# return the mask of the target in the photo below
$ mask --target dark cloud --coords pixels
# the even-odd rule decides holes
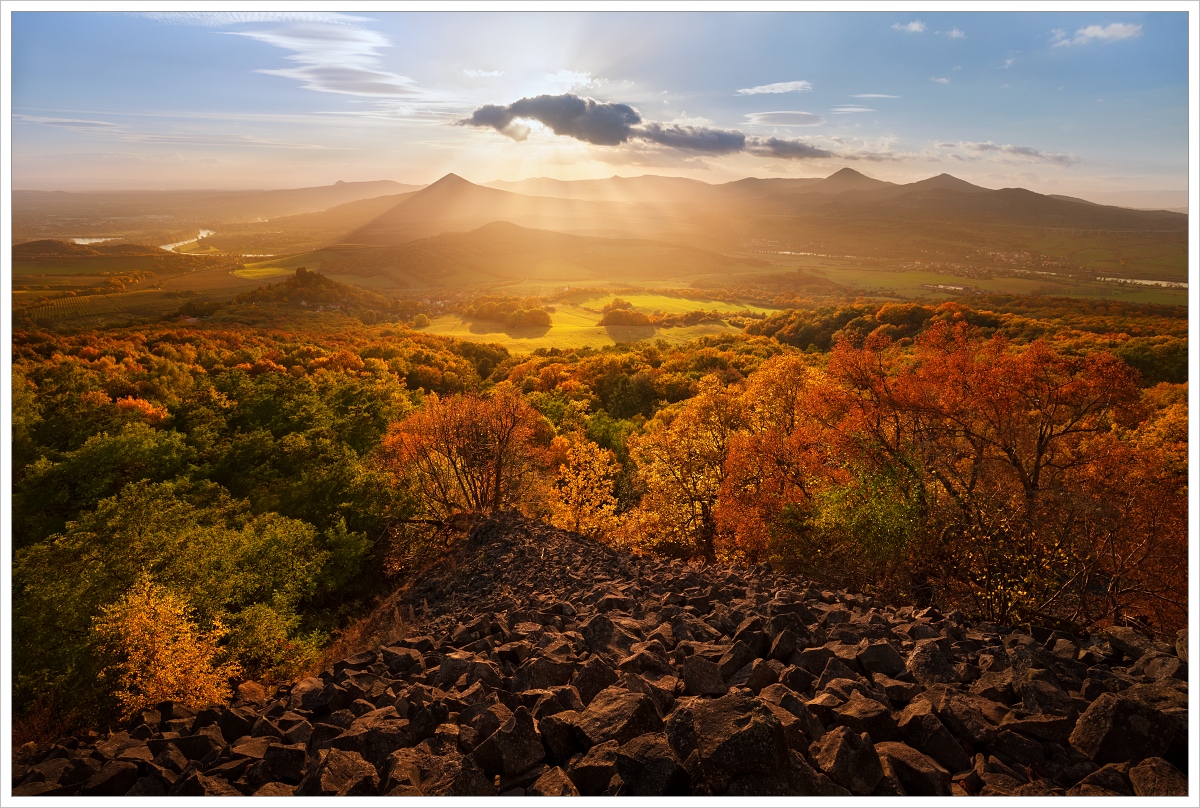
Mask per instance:
[[[598,101],[569,94],[523,98],[508,105],[483,105],[467,117],[456,121],[456,125],[493,129],[517,141],[524,141],[530,132],[521,120],[537,120],[558,135],[571,137],[594,145],[615,146],[634,141],[642,141],[670,148],[699,154],[718,155],[746,152],[786,159],[800,159],[834,157],[833,153],[800,141],[777,138],[750,138],[742,132],[689,125],[643,122],[637,110],[626,104]]]
[[[754,154],[785,159],[810,159],[834,157],[833,153],[799,140],[785,139],[772,137],[754,139],[747,149]]]
[[[740,152],[745,150],[747,138],[743,133],[733,130],[725,130],[683,125],[665,125],[654,122],[650,122],[636,130],[634,136],[667,147],[710,154],[727,154]]]
[[[633,127],[642,122],[639,113],[627,104],[602,102],[569,94],[555,96],[545,95],[521,99],[506,106],[486,105],[475,110],[470,117],[460,120],[459,125],[491,128],[516,140],[524,140],[528,133],[528,128],[520,125],[516,119],[537,120],[556,134],[570,137],[596,145],[617,145],[627,142],[634,134]]]

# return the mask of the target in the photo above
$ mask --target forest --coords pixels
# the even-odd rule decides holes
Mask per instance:
[[[126,715],[189,686],[198,704],[227,692],[231,678],[277,683],[320,668],[327,648],[384,593],[413,578],[446,547],[447,526],[460,514],[513,510],[636,553],[733,564],[761,564],[896,602],[918,603],[1000,624],[1092,629],[1123,624],[1171,636],[1187,619],[1187,308],[1067,298],[996,295],[899,303],[790,293],[790,308],[745,322],[745,329],[675,345],[661,340],[528,352],[422,333],[416,303],[388,302],[309,273],[221,306],[151,323],[70,334],[29,327],[12,335],[13,669],[17,737],[40,740]],[[532,325],[546,319],[546,300],[490,297],[466,307],[476,317]],[[632,316],[618,297],[603,312],[614,319]],[[304,285],[304,311],[296,308],[296,283]]]

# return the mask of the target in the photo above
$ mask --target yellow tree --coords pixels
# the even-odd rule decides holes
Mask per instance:
[[[630,439],[630,451],[646,489],[640,508],[659,517],[647,523],[662,525],[664,532],[654,538],[662,545],[675,545],[679,550],[715,562],[717,530],[716,505],[726,475],[725,462],[730,442],[744,425],[744,410],[736,392],[725,389],[715,376],[707,376],[701,381],[699,394],[678,406],[662,411],[648,424],[646,434]]]
[[[559,465],[551,501],[552,521],[555,526],[598,539],[605,537],[616,524],[615,510],[617,505],[613,492],[613,481],[620,469],[611,451],[604,449],[577,432],[570,438],[559,437],[555,439],[556,448],[564,453],[564,462]]]
[[[228,680],[242,672],[236,662],[219,661],[222,656],[218,643],[227,631],[218,620],[208,632],[201,631],[193,622],[191,609],[183,600],[144,576],[121,600],[105,608],[95,621],[94,628],[101,649],[116,660],[107,670],[117,675],[118,683],[116,694],[125,715],[159,702],[169,700],[195,706],[226,700],[230,692]]]

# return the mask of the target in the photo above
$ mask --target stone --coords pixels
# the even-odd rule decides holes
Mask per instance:
[[[971,768],[971,759],[963,748],[943,724],[934,711],[932,706],[925,698],[913,701],[900,715],[898,726],[901,736],[908,745],[932,757],[951,773],[958,773]]]
[[[634,796],[678,796],[689,794],[689,777],[676,758],[666,736],[661,732],[642,735],[620,746],[616,754],[616,770],[623,782],[627,794]]]
[[[242,796],[241,792],[224,780],[198,772],[193,772],[176,782],[169,792],[170,796],[195,797],[226,796]]]
[[[333,685],[327,685],[321,678],[309,677],[294,684],[289,695],[289,705],[291,709],[303,709],[309,711],[314,711],[329,706],[333,700],[334,690]]]
[[[126,761],[111,761],[105,765],[82,785],[80,792],[82,796],[124,796],[139,778],[139,769],[136,764]]]
[[[250,703],[257,706],[261,706],[265,704],[267,700],[267,696],[265,688],[259,683],[252,681],[246,681],[239,684],[236,690],[235,696],[237,700]]]
[[[580,796],[580,793],[573,782],[560,767],[554,767],[540,776],[532,786],[526,790],[527,794],[532,796],[571,797]]]
[[[370,796],[377,793],[379,785],[379,776],[375,768],[357,752],[329,748],[320,752],[310,763],[308,770],[294,792],[298,796]]]
[[[574,663],[559,661],[546,657],[541,656],[528,660],[517,670],[513,677],[513,690],[517,692],[534,689],[547,689],[554,686],[564,685],[570,682],[575,669]]]
[[[599,796],[608,786],[616,772],[616,763],[617,751],[620,745],[614,739],[592,747],[587,753],[569,766],[568,774],[582,796]]]
[[[855,795],[862,796],[871,794],[884,775],[878,754],[870,740],[864,735],[856,734],[846,727],[836,727],[825,734],[819,742],[814,743],[811,752],[813,758],[821,770],[834,781]]]
[[[927,687],[934,684],[955,684],[961,680],[958,674],[935,640],[923,640],[918,642],[907,658],[905,668],[917,683]]]
[[[881,761],[887,764],[895,774],[907,794],[914,796],[948,796],[950,792],[951,773],[930,757],[903,743],[886,741],[875,744],[875,749]]]
[[[1188,779],[1181,772],[1161,757],[1150,757],[1130,767],[1128,777],[1135,795],[1140,797],[1163,796],[1188,796]]]
[[[731,648],[723,655],[718,663],[720,674],[727,682],[735,674],[755,659],[754,653],[742,642],[735,642]]]
[[[268,745],[262,755],[262,759],[267,765],[276,780],[294,785],[299,783],[304,775],[308,757],[306,745],[301,744],[287,745],[275,743]]]
[[[575,686],[584,705],[588,705],[598,693],[617,682],[617,675],[611,666],[600,657],[594,656],[577,669],[570,683]]]
[[[1132,660],[1136,661],[1145,654],[1154,650],[1153,641],[1129,627],[1113,626],[1106,630],[1104,634],[1112,648]]]
[[[906,670],[905,661],[892,644],[884,640],[876,641],[863,640],[859,646],[856,658],[861,666],[869,673],[880,673],[893,678]]]
[[[685,693],[692,696],[723,695],[729,689],[722,677],[718,665],[698,655],[694,654],[685,658],[681,667]]]
[[[1168,748],[1174,735],[1175,725],[1168,716],[1141,703],[1109,693],[1104,693],[1080,716],[1069,739],[1071,745],[1099,765],[1162,755]]]
[[[850,700],[833,710],[835,722],[848,728],[857,734],[867,733],[874,742],[899,740],[900,735],[896,722],[888,708],[876,700],[868,698],[856,691],[851,694]]]
[[[611,687],[598,694],[579,717],[576,725],[588,748],[608,740],[615,740],[624,743],[642,734],[659,731],[662,727],[662,721],[650,697],[640,693],[631,693],[622,689]]]
[[[545,757],[546,751],[532,716],[524,706],[520,706],[506,723],[480,743],[474,751],[472,756],[486,774],[499,774],[505,776],[512,776],[526,771]]]

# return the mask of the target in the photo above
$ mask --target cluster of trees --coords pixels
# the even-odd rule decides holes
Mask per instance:
[[[552,325],[551,310],[546,309],[539,298],[522,298],[498,296],[481,296],[463,307],[462,312],[463,316],[470,319],[476,319],[501,323],[511,328],[526,327],[542,327],[547,328]]]
[[[448,534],[432,530],[461,514],[511,508],[636,552],[777,565],[832,584],[961,609],[975,616],[1006,622],[1140,623],[1165,632],[1186,619],[1187,387],[1172,368],[1179,319],[1173,311],[1023,310],[1020,300],[998,300],[996,306],[855,303],[775,316],[739,335],[721,335],[674,347],[663,341],[513,356],[500,346],[461,342],[336,316],[294,317],[288,327],[254,328],[213,319],[194,326],[145,326],[70,336],[18,330],[13,345],[14,697],[18,715],[94,721],[168,696],[202,701],[227,688],[230,675],[283,680],[314,664],[330,637],[388,585],[388,575],[419,570]],[[267,292],[284,300],[326,284],[307,272]],[[482,300],[518,311],[528,300]]]

